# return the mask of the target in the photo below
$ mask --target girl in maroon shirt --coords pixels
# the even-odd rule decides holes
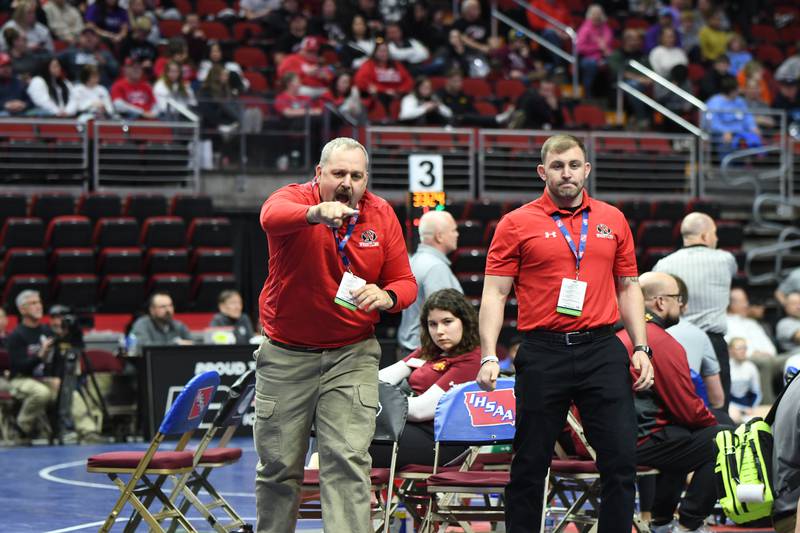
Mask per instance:
[[[445,392],[455,385],[472,381],[480,366],[480,347],[477,312],[461,293],[454,289],[444,289],[433,293],[425,302],[420,315],[421,330],[421,347],[402,360],[380,371],[379,380],[396,385],[406,380],[413,394],[408,400],[408,421],[399,445],[398,466],[410,464],[432,465],[434,457],[433,421],[436,405]],[[390,463],[391,445],[373,445],[370,449],[374,467],[388,467]],[[440,453],[440,464],[444,464],[455,458],[466,449],[462,446],[442,446]]]

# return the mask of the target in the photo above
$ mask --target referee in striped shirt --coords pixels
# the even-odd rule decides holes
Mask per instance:
[[[736,260],[730,252],[716,249],[718,241],[714,220],[704,213],[694,212],[689,214],[683,219],[680,229],[684,247],[658,261],[653,270],[678,276],[684,281],[691,296],[688,303],[686,314],[682,317],[702,329],[709,336],[720,364],[720,376],[725,398],[724,409],[727,410],[730,397],[730,366],[727,345],[723,337],[727,332],[726,309],[729,303],[731,283],[737,269]]]

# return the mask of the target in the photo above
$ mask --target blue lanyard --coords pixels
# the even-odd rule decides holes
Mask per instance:
[[[585,254],[586,244],[588,236],[588,225],[589,214],[587,209],[584,209],[582,216],[582,223],[579,247],[577,249],[569,232],[558,214],[553,214],[552,217],[565,239],[570,249],[576,260],[576,280],[578,277],[581,260]]]
[[[337,250],[341,258],[346,270],[350,271],[350,261],[344,252],[345,246],[352,235],[358,218],[358,213],[357,213],[350,217],[350,221],[347,227],[347,230],[343,238],[340,239],[336,228],[331,228],[336,244]]]

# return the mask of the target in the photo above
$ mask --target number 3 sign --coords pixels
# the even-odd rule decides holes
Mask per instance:
[[[443,183],[443,156],[436,154],[416,154],[408,156],[409,172],[409,192],[438,192],[444,190]]]

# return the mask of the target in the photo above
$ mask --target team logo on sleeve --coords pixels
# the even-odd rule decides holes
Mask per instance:
[[[198,417],[203,413],[210,402],[213,393],[214,387],[206,387],[198,390],[192,405],[188,418],[190,420]]]
[[[361,233],[360,237],[361,239],[358,243],[358,247],[375,247],[379,246],[378,236],[375,231],[371,229],[367,229]]]
[[[603,224],[598,224],[596,227],[596,232],[597,230],[596,237],[598,238],[611,239],[613,240],[615,238],[611,229],[607,225]]]
[[[442,360],[437,362],[432,365],[433,370],[437,371],[438,372],[443,372],[448,367],[448,363],[447,360]]]
[[[513,389],[502,389],[489,392],[465,392],[464,400],[470,417],[472,427],[507,425],[515,426],[515,419],[516,400]]]

